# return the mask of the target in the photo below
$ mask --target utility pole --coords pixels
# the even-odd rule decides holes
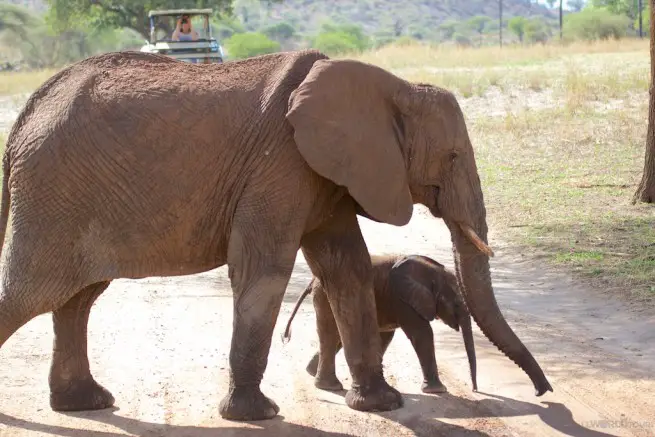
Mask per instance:
[[[642,38],[643,38],[642,10],[642,0],[638,0],[639,24],[639,37]]]
[[[503,44],[503,0],[498,0],[498,37],[500,40],[500,45],[502,48]]]
[[[560,0],[559,9],[559,24],[560,38],[560,42],[563,38],[563,0]]]

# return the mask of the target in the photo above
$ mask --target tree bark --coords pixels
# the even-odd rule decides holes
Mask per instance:
[[[633,197],[632,204],[638,201],[648,203],[655,203],[655,91],[653,87],[653,82],[655,78],[655,0],[650,0],[650,50],[651,72],[650,94],[649,101],[649,117],[648,121],[644,168],[641,181]]]

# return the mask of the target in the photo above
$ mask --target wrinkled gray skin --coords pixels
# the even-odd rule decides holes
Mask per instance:
[[[409,83],[378,67],[351,60],[331,60],[314,50],[267,55],[224,64],[194,65],[160,55],[135,52],[108,53],[91,57],[59,71],[31,95],[9,134],[3,159],[4,176],[0,214],[0,241],[4,241],[10,208],[12,213],[11,244],[6,250],[0,288],[0,345],[30,319],[52,310],[55,336],[49,380],[51,409],[60,410],[89,410],[110,407],[115,398],[93,378],[89,370],[86,327],[92,304],[114,279],[195,274],[227,264],[234,297],[233,331],[230,352],[230,388],[218,407],[222,417],[234,420],[271,419],[280,407],[260,391],[276,319],[300,247],[314,275],[324,284],[338,325],[353,383],[345,399],[348,406],[361,411],[397,409],[403,397],[384,380],[373,290],[371,261],[357,221],[357,214],[400,227],[410,221],[414,202],[426,205],[434,216],[443,218],[452,235],[457,278],[471,314],[487,337],[527,373],[540,395],[551,388],[538,363],[506,323],[496,303],[490,278],[486,212],[472,146],[460,107],[452,93],[434,86]]]
[[[456,276],[438,262],[426,256],[373,255],[372,260],[375,300],[383,355],[394,335],[396,329],[401,328],[410,340],[419,360],[423,374],[422,391],[426,393],[442,393],[448,390],[439,378],[435,354],[433,333],[430,322],[437,318],[456,331],[461,330],[468,358],[473,389],[477,391],[475,350],[469,313],[459,294]],[[315,387],[326,390],[343,390],[342,385],[335,374],[335,357],[341,347],[341,340],[327,296],[320,282],[314,278],[298,299],[292,311],[283,336],[285,343],[290,337],[290,325],[301,303],[308,294],[313,292],[313,298],[320,349],[312,358],[306,368],[309,374],[315,377]]]

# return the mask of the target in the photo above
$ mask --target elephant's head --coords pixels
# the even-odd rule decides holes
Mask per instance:
[[[477,391],[476,357],[470,315],[458,291],[458,282],[456,276],[441,264],[428,257],[414,255],[398,259],[389,272],[389,290],[399,301],[408,305],[422,318],[428,321],[437,318],[456,331],[461,331],[468,359],[473,389]]]
[[[451,233],[457,278],[469,311],[484,334],[504,353],[524,370],[532,380],[538,396],[552,389],[539,365],[505,320],[497,304],[491,282],[489,259],[492,253],[487,244],[486,210],[472,146],[462,112],[455,97],[445,89],[423,84],[412,84],[378,67],[356,61],[320,59],[316,61],[300,85],[291,93],[287,118],[294,129],[294,138],[300,152],[309,165],[320,175],[346,188],[366,216],[378,221],[400,226],[409,223],[415,202],[426,205],[435,217],[443,218]]]

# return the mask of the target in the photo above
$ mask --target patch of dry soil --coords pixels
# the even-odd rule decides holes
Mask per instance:
[[[39,316],[20,329],[0,350],[0,437],[53,436],[78,437],[163,436],[187,437],[312,436],[570,436],[655,436],[655,404],[652,365],[655,359],[655,321],[629,312],[622,304],[575,286],[569,278],[548,274],[540,267],[511,257],[494,243],[497,255],[492,261],[494,283],[501,308],[515,330],[542,365],[555,390],[538,399],[528,378],[476,330],[479,394],[471,391],[466,358],[460,335],[439,322],[433,322],[439,367],[450,393],[438,396],[420,393],[421,371],[408,339],[399,331],[386,354],[385,371],[389,382],[404,393],[405,407],[387,413],[362,413],[346,408],[342,394],[318,391],[304,368],[317,346],[311,298],[305,301],[294,322],[291,341],[284,346],[279,338],[293,304],[311,277],[300,252],[277,325],[262,387],[281,407],[280,416],[270,421],[244,423],[224,421],[218,414],[218,405],[228,387],[228,359],[232,318],[232,297],[225,267],[194,276],[115,281],[94,305],[89,328],[89,352],[95,377],[116,395],[116,407],[108,410],[67,414],[55,413],[49,409],[47,378],[52,342],[51,315]],[[428,254],[452,268],[449,231],[419,207],[409,225],[401,228],[360,220],[370,251]],[[342,351],[337,358],[337,374],[347,388],[351,382]]]

